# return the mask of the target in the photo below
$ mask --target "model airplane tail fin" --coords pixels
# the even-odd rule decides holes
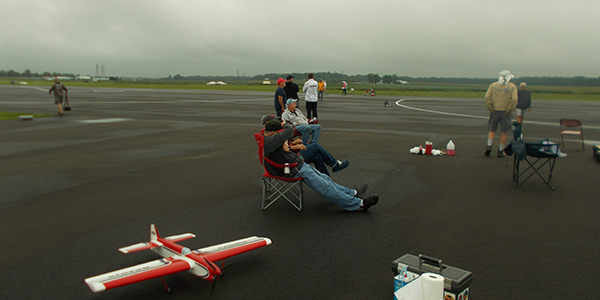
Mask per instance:
[[[150,241],[152,242],[156,242],[159,237],[160,237],[156,228],[154,224],[151,224],[150,231]]]
[[[128,253],[146,250],[159,246],[158,239],[160,237],[156,228],[154,224],[151,224],[150,231],[150,241],[148,242],[144,242],[135,244],[130,246],[119,248],[118,250],[123,253]]]

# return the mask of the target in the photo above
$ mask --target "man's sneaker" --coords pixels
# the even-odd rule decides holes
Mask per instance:
[[[498,150],[498,152],[497,156],[501,158],[504,157],[505,157],[504,150]]]
[[[342,162],[338,160],[336,163],[336,164],[332,169],[333,172],[337,172],[344,169],[349,166],[349,161],[345,160],[347,161]]]
[[[377,204],[379,199],[379,197],[377,193],[363,199],[363,205],[362,207],[364,211],[366,211],[371,207]]]
[[[357,192],[355,196],[357,198],[358,198],[362,199],[364,196],[367,190],[368,186],[369,185],[365,182],[358,188],[355,187],[355,188]]]
[[[490,146],[486,146],[486,149],[484,155],[486,156],[490,156],[492,149]]]

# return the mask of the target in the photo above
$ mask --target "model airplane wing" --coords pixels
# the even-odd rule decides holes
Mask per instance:
[[[271,240],[267,238],[254,236],[246,238],[213,246],[202,248],[194,251],[194,252],[203,256],[207,259],[213,262],[221,260],[249,251],[271,244]]]
[[[85,281],[91,290],[96,293],[106,290],[146,280],[164,276],[179,272],[190,270],[193,266],[188,261],[179,259],[168,258],[157,260],[142,264],[119,270],[92,277],[85,279]]]

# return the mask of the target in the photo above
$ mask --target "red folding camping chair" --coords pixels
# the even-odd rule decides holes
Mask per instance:
[[[261,210],[265,210],[275,202],[283,197],[299,211],[302,211],[303,198],[302,177],[283,177],[270,174],[266,167],[266,164],[282,170],[287,167],[292,168],[296,167],[297,163],[287,165],[275,163],[264,156],[264,137],[262,133],[256,133],[254,134],[258,147],[258,154],[259,160],[264,170],[264,174],[262,175],[263,187]]]

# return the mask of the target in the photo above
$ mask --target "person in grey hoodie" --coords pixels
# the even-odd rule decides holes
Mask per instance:
[[[296,167],[290,170],[290,174],[286,174],[283,170],[273,167],[269,164],[264,165],[271,174],[279,176],[303,177],[303,182],[308,186],[343,209],[350,211],[356,211],[360,209],[367,210],[378,203],[379,199],[378,193],[364,198],[368,185],[364,182],[360,188],[352,189],[336,183],[328,176],[320,172],[310,165],[304,162],[303,157],[290,149],[289,141],[292,137],[294,131],[293,127],[289,124],[282,125],[278,120],[273,120],[265,123],[264,129],[264,156],[278,164],[293,163],[299,163]]]

